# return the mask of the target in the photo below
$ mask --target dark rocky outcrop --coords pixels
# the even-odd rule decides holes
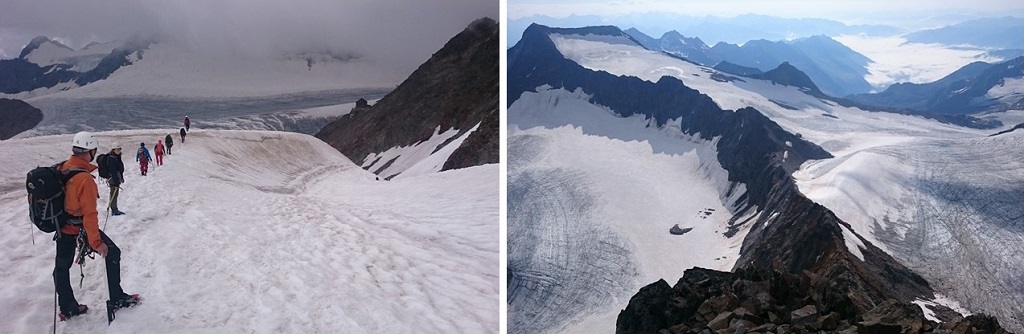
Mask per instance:
[[[670,228],[670,234],[677,235],[682,235],[692,230],[692,228],[691,227],[685,228],[680,228],[678,224],[677,224]]]
[[[0,140],[6,140],[22,132],[33,128],[42,120],[43,116],[42,111],[21,100],[13,99],[0,98]]]
[[[476,21],[449,41],[393,91],[368,109],[354,111],[325,126],[315,137],[329,143],[360,166],[369,154],[382,152],[394,147],[409,146],[430,138],[438,127],[443,131],[457,129],[460,137],[479,123],[479,128],[469,136],[444,165],[445,169],[461,168],[486,163],[498,163],[498,156],[499,50],[498,23],[485,17]]]
[[[748,76],[758,75],[764,72],[756,68],[743,66],[726,61],[722,61],[713,67],[717,70],[726,73],[743,76]]]
[[[663,279],[644,287],[631,299],[627,308],[619,314],[615,333],[805,333],[818,332],[841,333],[1007,333],[994,318],[983,315],[971,315],[966,318],[956,317],[942,324],[927,320],[918,305],[888,299],[862,309],[856,307],[855,295],[823,277],[807,272],[791,274],[769,269],[739,269],[732,273],[696,268],[686,271],[681,279],[672,287]]]
[[[1024,123],[1021,123],[1009,129],[990,135],[990,137],[999,135],[1011,132],[1016,130],[1023,129],[1024,129]]]
[[[761,79],[769,81],[775,84],[779,84],[797,87],[804,88],[806,93],[813,96],[824,98],[826,97],[806,74],[795,67],[788,62],[784,62],[776,68],[761,74],[750,75],[750,77],[757,79]]]

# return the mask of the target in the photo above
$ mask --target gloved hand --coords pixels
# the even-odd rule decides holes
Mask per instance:
[[[108,253],[108,248],[106,244],[102,243],[99,246],[99,247],[94,248],[94,252],[95,251],[99,254],[104,257],[106,257]]]

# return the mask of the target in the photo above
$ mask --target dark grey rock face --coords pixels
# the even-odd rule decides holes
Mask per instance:
[[[0,140],[8,139],[22,132],[30,129],[34,127],[42,120],[43,116],[42,111],[21,100],[13,99],[0,98]]]
[[[740,269],[732,273],[697,268],[685,271],[683,277],[672,287],[663,279],[644,287],[630,300],[629,304],[618,316],[616,333],[703,333],[711,332],[728,333],[752,332],[789,333],[824,332],[853,333],[938,333],[963,332],[986,333],[1008,333],[995,318],[981,314],[965,317],[954,317],[941,323],[929,321],[920,307],[910,303],[887,299],[866,308],[857,307],[856,292],[851,293],[839,287],[834,280],[807,272],[797,275],[764,269]],[[931,311],[938,313],[949,311],[940,307]]]
[[[462,135],[478,124],[479,129],[470,135],[444,165],[445,170],[498,162],[498,134],[497,130],[499,90],[499,50],[498,23],[488,18],[475,21],[453,38],[393,91],[368,109],[355,111],[324,127],[316,136],[329,143],[358,164],[362,164],[369,154],[382,152],[394,147],[409,146],[430,138],[438,127],[443,131],[454,128]]]

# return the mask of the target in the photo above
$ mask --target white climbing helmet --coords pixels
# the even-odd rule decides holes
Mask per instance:
[[[98,148],[98,142],[92,133],[83,131],[76,134],[73,139],[72,144],[74,153],[77,153],[89,151]]]
[[[114,141],[112,144],[111,149],[121,149],[122,147],[120,142]]]

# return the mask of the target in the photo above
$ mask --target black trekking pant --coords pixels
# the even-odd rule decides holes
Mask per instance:
[[[77,244],[76,235],[62,234],[56,241],[56,264],[53,272],[54,282],[58,296],[58,302],[61,312],[69,312],[78,308],[78,303],[75,297],[70,280],[70,269],[75,261]],[[108,248],[108,254],[105,258],[109,295],[111,300],[117,300],[125,295],[120,285],[120,250],[104,232],[100,231],[101,240]]]

